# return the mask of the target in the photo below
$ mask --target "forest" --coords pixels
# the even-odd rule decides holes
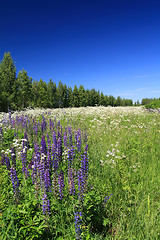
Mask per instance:
[[[113,95],[104,95],[103,92],[97,91],[96,92],[95,88],[89,89],[85,89],[83,85],[78,86],[75,84],[73,89],[60,81],[59,80],[58,86],[51,78],[48,83],[47,83],[41,79],[39,81],[32,78],[28,76],[27,71],[23,70],[16,73],[16,67],[10,52],[5,52],[2,60],[0,64],[0,112],[5,112],[17,110],[21,110],[29,107],[34,108],[62,108],[75,107],[98,106],[133,106],[133,101],[130,99],[122,99],[119,95],[116,99]],[[150,103],[152,99],[142,99],[141,105],[144,105]],[[138,100],[134,104],[136,106],[140,105],[140,102]]]

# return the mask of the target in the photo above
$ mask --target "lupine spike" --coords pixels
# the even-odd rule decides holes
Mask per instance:
[[[64,183],[64,174],[62,170],[58,176],[59,192],[60,199],[61,201],[63,197]]]
[[[82,231],[81,229],[82,219],[82,213],[80,212],[76,212],[75,215],[75,228],[76,236],[76,240],[81,240],[82,239],[81,235]]]
[[[16,200],[18,200],[19,194],[19,182],[16,171],[13,166],[12,168],[11,166],[10,170],[10,174],[13,188],[14,193]]]
[[[49,199],[48,199],[46,194],[44,194],[44,196],[42,200],[43,200],[43,214],[45,215],[49,215],[50,213],[50,203]]]

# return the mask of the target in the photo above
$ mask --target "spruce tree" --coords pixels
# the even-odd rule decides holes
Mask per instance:
[[[57,100],[58,102],[57,97],[57,90],[56,83],[53,82],[51,78],[49,82],[47,85],[48,100],[49,102],[49,108],[53,108],[57,107]]]
[[[1,91],[0,95],[1,99],[1,110],[6,112],[10,110],[8,109],[14,109],[16,104],[17,85],[16,72],[16,68],[11,56],[11,55],[8,51],[7,53],[5,52],[3,59],[0,64],[0,87]]]
[[[73,107],[73,92],[71,87],[68,87],[68,103],[69,107]]]
[[[75,107],[79,107],[79,94],[77,86],[75,84],[73,91],[73,106]]]
[[[41,78],[40,81],[38,83],[38,97],[37,106],[39,107],[48,108],[49,106],[49,101],[47,91],[47,86],[46,82],[44,82]]]
[[[85,107],[86,105],[85,94],[85,90],[83,86],[81,85],[80,84],[79,91],[79,106],[81,107]]]
[[[64,87],[62,82],[60,81],[59,80],[58,89],[57,87],[58,99],[58,107],[61,108],[64,106],[64,102],[62,101],[64,101],[63,96]]]
[[[32,79],[28,77],[27,73],[24,69],[18,73],[18,78],[19,92],[18,90],[19,94],[19,105],[23,108],[24,108],[28,107],[31,101],[31,97],[32,85]]]

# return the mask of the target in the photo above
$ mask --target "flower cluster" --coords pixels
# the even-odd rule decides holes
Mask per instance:
[[[11,166],[10,171],[10,175],[12,184],[15,197],[16,200],[18,200],[19,196],[19,186],[20,186],[16,171],[13,166],[12,168]]]
[[[75,226],[76,238],[77,240],[81,240],[82,239],[81,235],[82,231],[81,229],[82,219],[82,213],[80,212],[76,212],[75,215]]]

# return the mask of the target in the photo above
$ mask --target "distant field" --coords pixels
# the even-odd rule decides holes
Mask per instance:
[[[160,115],[158,111],[150,112],[141,107],[88,107],[84,108],[48,109],[32,109],[8,114],[0,113],[0,182],[0,226],[0,239],[98,239],[160,239]]]

